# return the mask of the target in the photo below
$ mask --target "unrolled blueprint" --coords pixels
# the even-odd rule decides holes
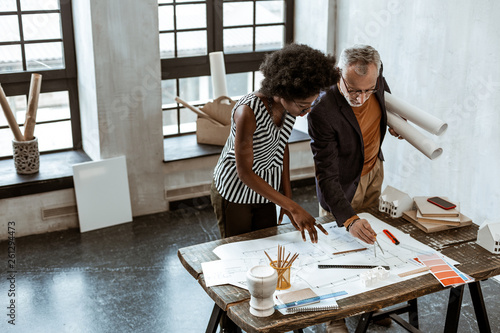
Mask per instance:
[[[413,275],[400,278],[397,274],[410,271],[419,267],[415,259],[418,254],[435,252],[433,249],[412,238],[408,235],[369,214],[364,213],[357,216],[367,219],[377,234],[377,239],[385,253],[378,250],[375,258],[374,246],[365,243],[353,237],[342,228],[338,227],[335,222],[323,225],[330,235],[325,235],[318,231],[319,241],[315,244],[303,241],[298,231],[282,234],[261,239],[225,244],[218,247],[213,251],[222,259],[265,258],[264,250],[268,253],[273,260],[276,256],[277,244],[285,246],[287,253],[299,253],[299,257],[294,263],[292,269],[292,288],[286,291],[296,290],[309,287],[313,289],[319,295],[343,291],[348,293],[336,299],[340,299],[416,277]],[[319,269],[317,264],[336,265],[373,265],[390,266],[390,274],[388,279],[381,281],[370,287],[364,287],[360,279],[361,269]],[[396,245],[382,232],[387,228],[401,243]],[[362,248],[368,247],[368,250],[337,255],[333,253]],[[457,264],[457,262],[445,257],[450,264]],[[427,271],[418,275],[428,274]]]

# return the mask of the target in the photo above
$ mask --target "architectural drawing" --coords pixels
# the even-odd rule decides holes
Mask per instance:
[[[299,253],[299,257],[295,262],[292,268],[292,288],[286,291],[296,290],[309,287],[319,295],[343,291],[347,294],[338,298],[348,297],[363,292],[396,283],[416,276],[399,277],[397,274],[413,270],[418,267],[413,258],[422,253],[433,253],[433,249],[421,243],[393,227],[368,214],[364,213],[358,215],[368,220],[378,236],[377,239],[384,251],[383,255],[379,250],[375,258],[373,245],[366,244],[347,233],[344,228],[338,227],[334,221],[323,225],[330,235],[318,233],[319,239],[318,243],[304,242],[298,231],[255,240],[226,244],[217,247],[213,252],[223,259],[250,258],[254,257],[265,258],[264,250],[274,259],[278,243],[286,248],[286,252]],[[364,286],[361,282],[360,275],[365,269],[319,269],[317,264],[334,265],[363,265],[390,266],[390,273],[388,278],[369,287]],[[402,244],[396,245],[383,233],[383,229],[388,229]],[[368,250],[335,255],[333,253],[356,249],[367,248]],[[456,264],[452,259],[447,258],[448,262]]]

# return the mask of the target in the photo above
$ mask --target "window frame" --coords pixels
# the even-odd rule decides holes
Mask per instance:
[[[18,14],[18,20],[22,20],[21,14],[33,14],[60,13],[61,21],[61,40],[63,44],[64,68],[49,70],[27,70],[24,46],[31,43],[26,43],[21,32],[20,42],[2,42],[0,45],[22,44],[23,70],[18,72],[0,73],[0,82],[4,91],[7,96],[17,96],[22,95],[28,98],[31,76],[34,72],[42,75],[42,82],[40,94],[46,93],[66,91],[68,94],[73,147],[42,152],[40,154],[72,150],[77,150],[82,148],[82,142],[77,80],[77,71],[73,24],[72,5],[72,0],[59,0],[59,9],[51,10],[33,10],[19,11],[20,5],[20,0],[16,0],[17,6],[17,11],[2,12],[0,15],[14,14]],[[61,121],[66,121],[69,119],[63,119],[54,121],[40,122],[45,123]],[[52,41],[52,39],[47,40],[37,40],[37,42]],[[11,158],[13,156],[5,156],[0,159]],[[0,128],[8,128],[3,126]]]
[[[190,57],[166,58],[161,58],[161,80],[168,80],[175,79],[176,83],[177,91],[179,91],[179,79],[206,76],[210,76],[210,66],[208,54],[212,52],[223,51],[223,14],[223,0],[206,0],[207,26],[207,55]],[[252,72],[255,79],[255,73],[264,59],[265,55],[271,51],[252,51],[252,52],[224,54],[225,68],[227,74]],[[283,0],[285,5],[284,20],[284,43],[287,44],[293,42],[294,23],[294,0]],[[177,110],[177,127],[180,128],[180,111],[184,106],[177,104],[177,108],[162,108],[162,112],[167,111]],[[256,0],[229,0],[228,2],[246,2],[250,1],[254,2],[254,12]],[[169,134],[163,136],[165,137],[171,137],[184,135],[189,133],[180,133],[180,131],[176,134]],[[253,24],[249,26],[254,28],[261,25],[255,23],[255,18]],[[255,50],[255,35],[254,33],[253,47]],[[277,24],[263,24],[266,26],[272,26]],[[181,4],[189,4],[189,2],[184,2]]]

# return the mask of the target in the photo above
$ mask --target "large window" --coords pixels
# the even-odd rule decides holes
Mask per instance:
[[[208,54],[215,51],[223,51],[227,76],[228,95],[235,99],[258,88],[261,77],[258,68],[266,52],[282,48],[285,44],[293,40],[293,0],[209,0],[205,1],[187,0],[159,0],[159,14],[160,50],[162,61],[162,83],[163,127],[165,136],[177,135],[194,132],[196,128],[196,115],[175,102],[174,97],[178,96],[192,105],[203,105],[213,97]]]
[[[0,26],[2,31],[0,35],[0,82],[8,98],[10,106],[23,133],[22,123],[24,123],[31,76],[32,72],[43,75],[34,135],[38,138],[40,151],[43,152],[81,148],[81,139],[76,80],[76,67],[73,36],[71,4],[70,0],[0,0]],[[2,113],[0,117],[0,157],[12,156],[12,142],[13,136]]]

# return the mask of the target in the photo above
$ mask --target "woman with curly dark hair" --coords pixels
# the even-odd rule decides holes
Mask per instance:
[[[227,237],[277,225],[277,221],[275,204],[282,207],[279,218],[280,223],[284,213],[289,217],[295,227],[302,232],[303,241],[307,230],[312,242],[317,242],[318,238],[316,227],[326,234],[325,228],[315,224],[315,219],[304,209],[291,199],[288,140],[297,116],[305,116],[321,90],[337,83],[339,75],[335,67],[335,58],[305,45],[291,44],[279,50],[267,55],[259,70],[265,75],[260,90],[249,94],[241,98],[232,110],[231,131],[215,169],[211,196],[221,236]],[[281,184],[284,195],[279,192]]]

